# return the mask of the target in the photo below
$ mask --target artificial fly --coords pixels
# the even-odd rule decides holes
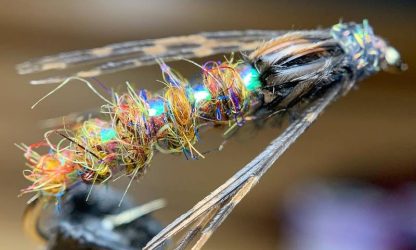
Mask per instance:
[[[205,33],[171,39],[160,39],[126,43],[73,53],[66,53],[25,63],[18,66],[20,73],[31,73],[44,70],[65,68],[75,64],[131,53],[138,53],[135,58],[99,66],[90,70],[79,72],[67,79],[46,97],[72,80],[81,80],[105,102],[100,111],[106,119],[90,118],[56,131],[62,137],[58,142],[52,143],[47,132],[44,142],[27,146],[21,145],[28,162],[29,169],[24,171],[24,176],[33,183],[22,191],[57,200],[79,182],[97,185],[126,174],[132,180],[140,178],[149,167],[155,152],[168,153],[182,153],[188,158],[203,158],[204,154],[197,150],[200,128],[208,126],[226,126],[237,129],[250,121],[260,121],[285,112],[298,105],[311,106],[309,115],[301,116],[299,124],[291,125],[292,132],[284,136],[296,138],[308,127],[331,100],[349,91],[359,81],[382,70],[403,70],[407,67],[402,63],[399,53],[383,39],[373,33],[371,27],[365,19],[362,24],[352,23],[339,23],[328,29],[304,31],[275,32],[259,31]],[[110,98],[103,97],[88,81],[79,77],[94,77],[98,75],[154,63],[159,62],[165,86],[163,91],[154,94],[144,90],[137,90],[127,83],[127,93],[121,94],[112,92]],[[203,56],[230,51],[246,51],[241,60],[210,61],[197,66],[200,70],[200,81],[190,82],[168,66],[164,61]],[[270,164],[259,160],[258,165],[268,166],[259,171],[246,176],[246,172],[233,179],[242,178],[240,183],[223,196],[222,202],[229,198],[227,204],[235,206],[277,158],[270,158]],[[221,206],[212,206],[224,203],[218,202],[198,204],[192,212],[200,211],[193,217],[182,217],[171,226],[164,230],[162,235],[149,243],[148,248],[157,247],[166,239],[173,235],[173,229],[180,229],[201,215],[200,209],[204,204],[205,211],[214,211],[212,218],[221,213]],[[58,82],[66,77],[56,77],[31,82],[37,84]],[[35,149],[46,146],[50,152],[42,155],[38,154]],[[215,196],[209,196],[206,201],[216,200]],[[279,155],[287,148],[279,148]],[[330,99],[324,100],[325,95]]]

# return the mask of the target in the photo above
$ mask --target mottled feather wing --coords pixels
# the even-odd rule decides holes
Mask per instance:
[[[265,41],[285,33],[284,31],[248,30],[246,31],[229,31],[207,32],[192,35],[153,39],[134,41],[112,44],[97,48],[62,53],[31,60],[17,65],[17,71],[21,74],[26,74],[39,72],[49,70],[63,70],[75,65],[100,63],[99,65],[70,75],[50,77],[45,79],[31,81],[32,84],[44,84],[61,82],[70,76],[83,77],[95,77],[100,75],[139,67],[156,63],[158,58],[167,61],[172,61],[181,58],[190,58],[203,57],[221,53],[228,53],[238,51],[251,51],[255,49]]]

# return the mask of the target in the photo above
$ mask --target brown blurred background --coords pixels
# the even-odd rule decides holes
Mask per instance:
[[[56,1],[52,0],[38,1],[0,0],[0,75],[2,79],[0,133],[2,143],[1,164],[0,249],[35,249],[35,245],[21,232],[21,216],[29,196],[17,198],[20,189],[28,185],[21,173],[24,168],[22,153],[12,144],[16,142],[32,143],[41,139],[45,130],[38,123],[44,119],[98,107],[102,102],[81,84],[75,83],[65,87],[33,111],[29,107],[54,86],[32,86],[27,83],[29,79],[42,77],[46,74],[18,76],[13,68],[16,64],[31,58],[69,50],[89,48],[121,41],[161,37],[207,31],[238,29],[305,29],[330,26],[340,20],[360,22],[364,18],[368,18],[376,33],[383,36],[396,46],[409,66],[409,71],[399,75],[381,73],[364,81],[357,90],[333,104],[325,113],[278,162],[233,213],[207,244],[206,249],[282,249],[284,230],[279,214],[282,198],[293,188],[305,182],[317,179],[333,179],[356,178],[392,183],[415,180],[416,176],[416,34],[415,1],[385,1],[311,1],[114,1]],[[270,141],[280,133],[280,128],[267,128],[247,137],[243,136],[230,141],[222,152],[209,154],[206,160],[188,161],[182,156],[157,155],[147,176],[128,192],[142,202],[161,197],[168,199],[168,207],[155,214],[163,223],[167,224],[213,190],[256,155]],[[158,67],[146,67],[98,78],[106,84],[114,87],[129,81],[142,88],[156,90],[162,87],[156,80],[161,78]],[[213,147],[221,142],[221,131],[209,131],[202,137],[204,147]],[[189,77],[195,69],[184,62],[171,64]],[[123,188],[127,182],[121,181],[116,185]]]

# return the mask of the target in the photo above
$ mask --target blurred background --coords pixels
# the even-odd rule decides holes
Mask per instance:
[[[398,49],[409,66],[409,71],[399,75],[381,73],[362,82],[357,90],[333,104],[303,136],[291,147],[236,209],[209,241],[204,249],[416,249],[415,218],[416,142],[416,16],[416,2],[411,0],[381,1],[280,1],[108,1],[89,0],[58,1],[48,0],[40,1],[0,0],[0,76],[2,81],[0,131],[1,143],[1,164],[0,249],[37,249],[21,230],[21,217],[29,196],[17,198],[20,189],[30,184],[21,176],[25,161],[21,152],[12,144],[16,142],[32,143],[39,141],[46,130],[40,126],[40,121],[74,112],[97,108],[103,103],[80,83],[70,84],[33,110],[29,107],[55,86],[30,86],[28,80],[55,73],[18,76],[13,68],[16,64],[32,58],[70,50],[90,48],[121,41],[163,37],[206,31],[241,29],[312,29],[318,27],[329,27],[340,20],[361,22],[363,18],[368,18],[376,33],[386,38]],[[168,207],[154,214],[163,224],[167,224],[208,194],[254,157],[274,138],[281,132],[281,128],[270,127],[254,133],[249,129],[243,135],[229,141],[222,152],[209,154],[205,160],[186,160],[184,156],[157,155],[148,174],[130,189],[129,194],[141,203],[162,197],[168,200]],[[100,77],[100,81],[111,87],[121,86],[126,80],[142,88],[157,90],[163,86],[155,81],[161,78],[159,68],[152,66]],[[221,130],[212,130],[202,136],[202,147],[217,147],[222,140]],[[192,76],[196,69],[188,63],[179,62],[171,64],[186,76]],[[120,189],[126,186],[126,180],[115,183]],[[382,248],[375,244],[386,240]],[[386,239],[386,235],[394,235],[393,239]]]

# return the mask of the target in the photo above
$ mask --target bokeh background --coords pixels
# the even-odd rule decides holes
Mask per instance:
[[[40,120],[99,107],[102,102],[81,84],[75,83],[65,87],[33,111],[29,107],[54,86],[30,86],[28,80],[46,75],[18,76],[13,68],[16,64],[31,58],[69,50],[89,48],[121,41],[163,37],[206,31],[241,29],[311,29],[317,27],[328,27],[340,20],[360,22],[364,17],[369,19],[377,34],[384,36],[396,46],[409,66],[409,70],[401,75],[380,74],[364,81],[357,90],[333,104],[318,120],[276,164],[257,186],[234,211],[208,243],[205,249],[301,249],[298,244],[305,233],[292,234],[293,228],[302,227],[302,219],[309,227],[315,217],[305,196],[312,197],[313,204],[328,201],[328,197],[308,186],[323,185],[337,197],[336,189],[330,189],[336,183],[347,183],[347,190],[353,187],[357,195],[368,191],[368,185],[379,193],[395,193],[396,187],[411,185],[416,179],[416,16],[416,4],[413,0],[383,1],[299,1],[295,0],[275,1],[108,1],[88,0],[58,1],[50,0],[38,1],[0,0],[0,77],[1,81],[0,100],[1,175],[0,184],[0,249],[37,249],[21,230],[21,216],[29,196],[17,198],[20,189],[28,185],[21,173],[24,168],[23,154],[12,144],[16,142],[32,143],[41,139],[45,129],[40,126]],[[259,131],[243,130],[243,135],[231,140],[222,152],[209,154],[205,160],[186,160],[183,156],[157,155],[147,176],[128,193],[142,203],[162,196],[168,200],[168,207],[154,214],[162,223],[167,224],[213,190],[261,151],[263,147],[281,132],[281,128],[269,127]],[[161,79],[158,67],[145,67],[98,78],[107,85],[115,87],[129,81],[142,88],[156,90],[163,87],[154,80]],[[203,138],[203,147],[214,147],[222,141],[220,130],[206,132]],[[331,200],[328,212],[319,215],[325,220],[325,214],[340,218],[349,212],[338,208],[349,207]],[[375,221],[356,219],[345,233],[370,225]],[[195,68],[186,63],[173,63],[185,76],[194,74]],[[366,189],[357,188],[356,182],[365,183]],[[366,206],[360,206],[353,211],[368,211]],[[328,220],[332,227],[337,228],[337,220]],[[329,249],[365,249],[361,248],[344,248],[340,245]],[[354,201],[349,194],[348,199],[338,199],[338,202]],[[127,184],[125,180],[115,184],[122,188]],[[411,219],[415,210],[406,211]],[[301,222],[294,222],[293,218],[302,218]]]

